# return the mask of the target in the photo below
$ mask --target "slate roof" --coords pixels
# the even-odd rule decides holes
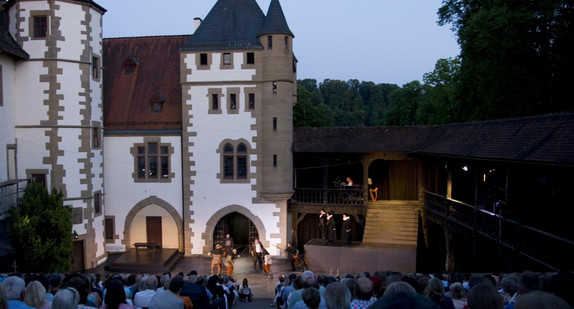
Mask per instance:
[[[215,50],[262,49],[263,47],[258,37],[262,34],[273,34],[280,33],[292,35],[287,24],[278,0],[272,0],[267,17],[264,14],[255,0],[218,0],[201,24],[189,40],[184,45],[182,50]]]
[[[182,97],[180,81],[180,58],[179,49],[189,37],[189,35],[136,37],[126,38],[112,38],[103,40],[104,50],[103,54],[104,106],[104,127],[107,132],[118,130],[181,130]],[[151,113],[151,101],[155,95],[165,101],[162,113]],[[124,64],[127,59],[137,63],[134,74],[125,74]]]
[[[574,165],[574,113],[562,113],[521,118],[434,126],[408,127],[375,127],[353,128],[294,128],[294,140],[293,153],[353,153],[398,152],[414,155],[441,156],[493,160]]]
[[[0,8],[0,53],[7,54],[16,59],[28,59],[29,55],[14,39],[8,30],[8,19],[6,15],[6,11],[2,8]]]
[[[287,34],[293,37],[295,37],[289,28],[287,23],[281,6],[278,0],[272,0],[269,7],[260,35],[271,34]]]

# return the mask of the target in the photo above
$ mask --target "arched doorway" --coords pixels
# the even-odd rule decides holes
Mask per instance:
[[[231,212],[220,219],[216,225],[213,234],[213,244],[222,243],[224,238],[228,232],[233,239],[236,247],[246,247],[253,242],[255,238],[259,238],[259,233],[254,223],[244,215],[237,212]]]

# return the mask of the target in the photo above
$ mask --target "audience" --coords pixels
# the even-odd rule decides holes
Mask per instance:
[[[499,274],[472,274],[442,273],[430,275],[389,271],[364,272],[357,274],[334,275],[316,274],[307,269],[299,276],[293,273],[281,278],[275,288],[276,294],[272,306],[282,309],[354,309],[375,308],[502,309],[528,309],[573,308],[569,302],[573,299],[574,275],[568,272],[546,273],[536,273],[527,270],[521,273]],[[107,274],[103,284],[94,273],[44,274],[25,274],[0,275],[0,309],[28,308],[53,309],[133,309],[138,308],[161,309],[173,308],[188,309],[230,309],[238,304],[233,300],[241,298],[248,302],[252,299],[253,291],[246,278],[239,286],[231,276],[199,276],[196,271],[192,271],[186,276],[182,273],[172,278],[170,273],[158,274]]]

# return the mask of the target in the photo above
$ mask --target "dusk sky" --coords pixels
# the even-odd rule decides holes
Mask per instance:
[[[459,47],[449,25],[441,27],[437,25],[437,11],[441,4],[440,0],[280,0],[288,25],[295,36],[294,43],[294,51],[298,61],[298,79],[312,78],[320,82],[327,79],[370,81],[377,83],[392,83],[400,86],[414,80],[421,81],[424,74],[432,71],[437,60],[443,58],[455,58],[459,53]],[[164,1],[142,0],[94,0],[107,10],[104,16],[104,38],[119,37],[192,34],[194,30],[194,17],[205,18],[217,0],[172,0]],[[262,10],[266,15],[270,0],[257,0]]]

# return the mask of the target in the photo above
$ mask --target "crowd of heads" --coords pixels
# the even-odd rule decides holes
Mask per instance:
[[[307,269],[299,275],[293,273],[279,276],[274,303],[279,308],[318,308],[339,309],[354,308],[359,304],[364,308],[444,308],[493,309],[551,309],[574,308],[574,276],[571,272],[541,273],[526,271],[520,273],[464,274],[455,272],[436,274],[404,273],[393,271],[376,271],[372,273],[349,274],[342,276],[314,273]],[[139,274],[111,274],[103,278],[95,273],[13,274],[0,276],[0,309],[9,308],[10,302],[19,302],[35,308],[69,309],[78,307],[115,309],[124,304],[135,304],[137,294],[154,293],[165,290],[184,298],[183,291],[199,287],[206,296],[204,300],[193,299],[193,305],[202,303],[227,302],[229,308],[241,298],[241,289],[247,287],[252,292],[246,277],[241,283],[236,283],[234,277],[198,275],[195,270],[186,275],[166,273],[161,275]],[[154,308],[148,304],[144,307]]]
[[[377,271],[372,274],[367,272],[356,275],[335,276],[322,274],[315,275],[308,270],[299,275],[293,274],[279,278],[274,304],[279,308],[321,308],[335,309],[358,308],[438,308],[499,309],[528,309],[532,308],[547,309],[574,309],[574,276],[571,272],[537,273],[530,271],[502,274],[464,274],[455,272],[436,274],[404,273],[393,271]],[[305,303],[305,307],[297,306],[297,302]]]

